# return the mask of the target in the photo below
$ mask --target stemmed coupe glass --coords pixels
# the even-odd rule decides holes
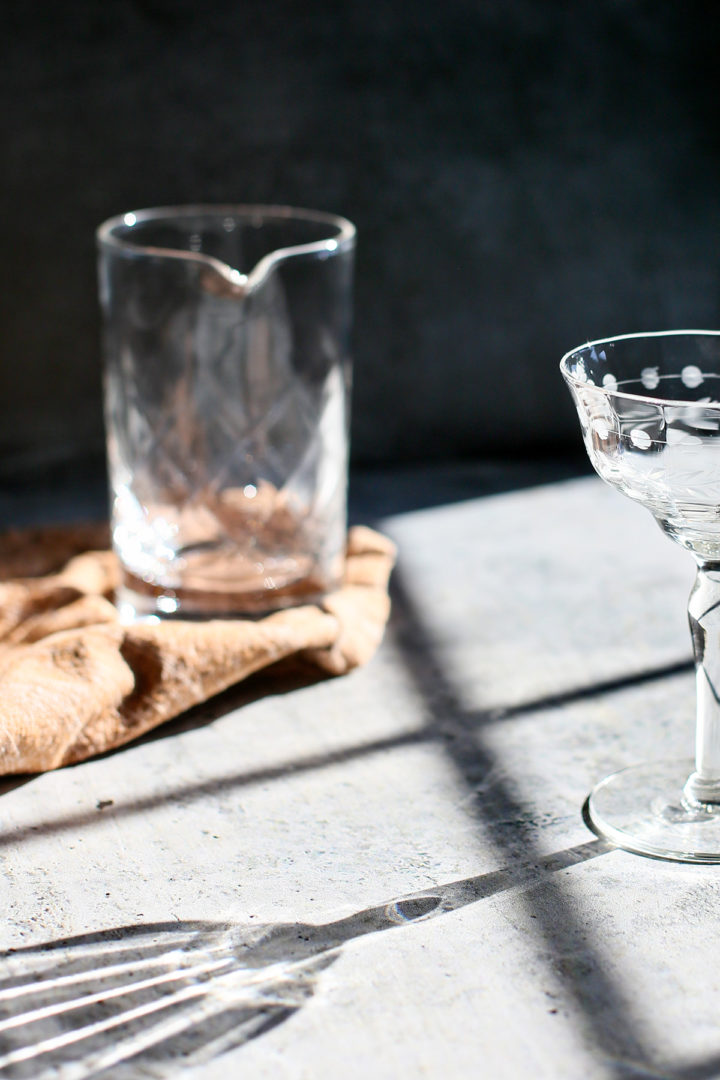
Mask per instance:
[[[689,862],[720,862],[720,331],[670,331],[623,336],[592,342],[566,353],[559,366],[576,403],[588,456],[602,479],[649,509],[667,535],[694,555],[698,573],[689,599],[688,612],[696,666],[697,697],[696,762],[656,762],[629,767],[599,782],[587,802],[592,828],[622,848],[639,853]]]

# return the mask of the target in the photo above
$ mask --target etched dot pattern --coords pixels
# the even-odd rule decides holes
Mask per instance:
[[[702,341],[699,348],[690,348],[688,341],[670,339],[659,348],[654,340],[644,352],[636,341],[619,345],[616,354],[610,351],[602,358],[599,348],[589,347],[576,359],[583,366],[584,384],[573,388],[591,461],[602,479],[649,508],[671,537],[704,557],[710,550],[715,560],[720,546],[720,334],[712,340],[712,351]]]
[[[686,387],[690,389],[694,389],[700,386],[704,381],[704,377],[700,369],[694,365],[688,365],[681,370],[681,380]]]
[[[652,441],[649,434],[644,430],[640,428],[633,428],[630,433],[630,437],[631,441],[636,448],[642,450],[646,450],[650,448]]]

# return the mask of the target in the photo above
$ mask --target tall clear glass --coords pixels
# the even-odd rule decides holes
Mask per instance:
[[[346,523],[354,227],[348,220],[320,212],[268,206],[185,206],[133,211],[106,221],[98,230],[99,288],[104,334],[105,408],[113,542],[124,572],[118,600],[124,617],[175,615],[205,617],[253,614],[314,600],[336,587],[341,580]]]
[[[697,669],[696,761],[662,761],[632,766],[603,780],[590,795],[588,809],[592,827],[618,845],[639,853],[692,862],[720,862],[720,331],[671,331],[626,336],[593,342],[568,352],[561,362],[561,370],[575,401],[588,454],[597,473],[608,483],[650,510],[667,536],[691,553],[698,569],[687,609]]]

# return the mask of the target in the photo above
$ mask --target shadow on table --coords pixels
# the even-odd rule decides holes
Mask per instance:
[[[527,459],[484,459],[354,468],[350,471],[349,512],[352,523],[372,524],[387,516],[501,493],[590,474],[592,470],[579,442],[577,452],[570,456]],[[0,477],[0,528],[105,519],[108,512],[108,497],[104,456],[58,463],[53,466],[29,469]]]
[[[326,924],[241,925],[228,923],[178,922],[121,927],[11,951],[1,956],[4,974],[0,981],[0,1076],[40,1079],[60,1072],[63,1077],[120,1076],[141,1063],[143,1075],[164,1077],[182,1066],[202,1064],[265,1033],[297,1011],[312,994],[321,972],[337,958],[342,947],[355,939],[447,913],[505,890],[539,885],[553,873],[602,854],[609,846],[597,839],[529,863],[449,883],[415,895],[398,898]]]
[[[499,721],[621,691],[629,687],[691,671],[693,662],[685,661],[586,686],[503,709],[467,709],[447,673],[400,565],[393,576],[393,629],[396,646],[426,708],[425,732],[441,744],[466,795],[462,805],[474,815],[479,830],[491,843],[500,862],[512,862],[522,856],[537,861],[545,825],[530,808],[532,804],[512,782],[487,732]],[[522,894],[531,917],[533,930],[546,955],[548,968],[559,981],[564,1000],[576,1007],[582,1020],[582,1040],[592,1049],[605,1077],[615,1080],[715,1080],[720,1059],[669,1067],[659,1060],[655,1046],[646,1036],[648,1018],[643,1015],[643,1001],[633,998],[591,939],[572,895],[566,890],[563,876],[546,877],[542,887]]]
[[[579,456],[562,458],[539,458],[535,460],[476,460],[403,465],[386,468],[378,467],[353,470],[350,475],[349,510],[351,523],[376,525],[391,516],[500,494],[545,484],[594,475],[586,457]]]
[[[181,1062],[198,1063],[255,1038],[297,1011],[312,993],[322,970],[335,959],[342,945],[365,934],[439,915],[514,886],[532,889],[532,924],[564,992],[584,1018],[584,1036],[594,1044],[609,1077],[673,1076],[683,1080],[710,1080],[713,1062],[671,1072],[653,1072],[654,1053],[643,1041],[642,1002],[631,1001],[587,936],[576,908],[555,871],[608,850],[599,839],[544,859],[539,853],[542,823],[534,820],[522,793],[511,786],[486,734],[489,725],[518,714],[624,688],[628,680],[573,690],[559,697],[489,712],[466,710],[439,659],[400,566],[395,576],[393,632],[399,655],[424,704],[425,724],[414,731],[248,773],[193,783],[176,794],[191,798],[305,769],[315,769],[410,743],[433,741],[442,746],[464,792],[463,802],[494,846],[498,864],[514,867],[369,909],[325,926],[294,924],[246,928],[223,925],[172,924],[166,927],[130,927],[16,952],[3,958],[9,974],[0,984],[0,1071],[5,1075],[41,1077],[38,1064],[64,1062],[63,1077],[85,1077],[104,1072],[120,1078],[122,1063],[141,1055],[150,1075],[164,1076]],[[283,692],[275,682],[266,688],[250,683],[146,736],[154,740],[204,723],[258,695]],[[130,805],[113,807],[113,815],[148,809],[160,796],[149,796]],[[42,825],[43,832],[55,832],[84,823],[78,816]],[[672,675],[689,664],[635,675],[632,682]],[[304,684],[290,678],[287,690]],[[6,839],[23,839],[15,829]]]
[[[133,740],[131,745],[135,746],[175,737],[183,732],[203,728],[231,712],[269,696],[281,696],[306,688],[331,678],[315,665],[290,657],[261,671]],[[303,762],[291,762],[276,767],[229,778],[218,777],[189,787],[185,794],[189,798],[198,797],[223,788],[272,779],[303,768]],[[84,812],[59,820],[49,819],[41,824],[5,834],[0,829],[0,848],[6,843],[21,840],[31,834],[56,832],[91,825],[98,816]],[[0,797],[36,779],[37,773],[0,776]],[[167,800],[167,794],[157,798],[149,797],[128,805],[115,806],[114,813],[133,813],[149,809]],[[127,751],[127,743],[95,756],[94,760],[101,760]],[[307,767],[314,768],[333,763],[323,756],[310,758]],[[64,767],[70,769],[83,766],[85,762]]]

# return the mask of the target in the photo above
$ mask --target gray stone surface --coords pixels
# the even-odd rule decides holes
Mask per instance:
[[[191,937],[193,919],[219,923],[231,974],[210,976],[204,987],[218,1013],[238,1011],[227,1055],[198,1058],[215,1028],[208,1022],[184,1037],[190,1065],[166,1052],[105,1070],[111,1077],[183,1076],[214,1080],[233,1075],[276,1080],[420,1076],[616,1080],[627,1077],[709,1078],[720,1074],[719,1004],[718,868],[665,863],[612,850],[587,830],[580,812],[590,786],[607,772],[647,757],[686,757],[692,750],[693,681],[684,609],[692,574],[690,558],[664,538],[645,513],[592,478],[448,504],[388,517],[383,527],[401,544],[392,617],[385,644],[370,665],[348,677],[300,687],[263,684],[229,693],[123,751],[60,772],[5,784],[0,800],[0,854],[6,887],[0,898],[0,948],[17,950],[0,965],[0,1015],[7,1006],[8,978],[72,961],[92,984],[92,968],[125,947],[147,957],[152,943],[169,950]],[[212,931],[205,927],[185,952],[199,963],[209,955]],[[84,1076],[80,1043],[67,1048],[63,1076]],[[77,934],[96,934],[93,942],[27,950]],[[122,1046],[119,1029],[99,1042],[99,1055]],[[260,1005],[276,1023],[261,1031],[253,1026]],[[23,1031],[1,1028],[0,1052]],[[150,1029],[148,1019],[136,1022],[135,1039]]]

